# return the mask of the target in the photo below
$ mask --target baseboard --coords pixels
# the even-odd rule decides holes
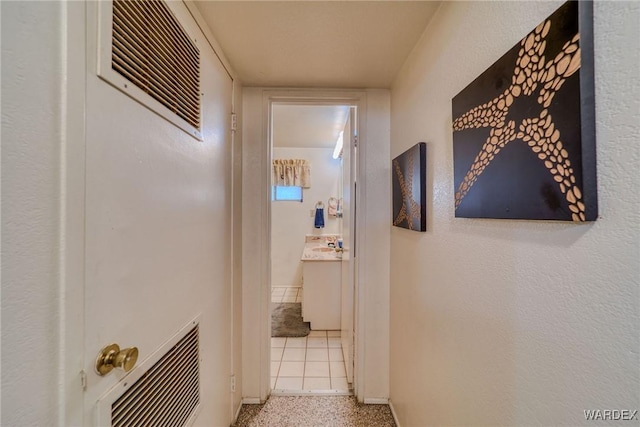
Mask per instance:
[[[389,399],[387,398],[364,398],[364,404],[387,404],[389,403]]]
[[[238,418],[243,405],[243,400],[241,399],[239,403],[238,407],[235,413],[232,424],[235,424]]]
[[[241,405],[246,404],[261,404],[260,398],[243,398],[241,404]]]
[[[389,399],[388,403],[394,420],[396,427],[401,427],[401,425],[398,419],[395,409],[391,400]]]

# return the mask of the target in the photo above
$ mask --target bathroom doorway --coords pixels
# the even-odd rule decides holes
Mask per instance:
[[[271,307],[272,321],[270,363],[270,389],[273,394],[297,395],[320,394],[350,394],[354,383],[354,307],[355,275],[355,196],[357,169],[357,106],[347,103],[307,102],[273,102],[270,107],[270,144],[272,164],[270,232],[271,260]]]

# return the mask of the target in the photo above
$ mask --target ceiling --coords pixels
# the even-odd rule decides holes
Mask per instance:
[[[334,148],[340,132],[344,127],[348,116],[349,106],[291,105],[274,104],[273,109],[273,147],[327,148]]]
[[[196,5],[244,86],[263,86],[359,88],[389,88],[398,71],[424,31],[440,3],[426,1],[214,1],[196,0]]]

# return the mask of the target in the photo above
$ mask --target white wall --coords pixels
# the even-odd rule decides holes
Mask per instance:
[[[262,106],[262,90],[255,88],[244,88],[242,107],[243,122],[242,159],[242,224],[242,375],[242,383],[243,399],[250,399],[254,404],[267,397],[263,392],[269,375],[261,374],[260,361],[270,347],[270,339],[267,340],[268,329],[261,320],[269,314],[270,296],[265,284],[270,271],[270,261],[265,257],[270,247],[268,235],[264,230],[270,228],[267,206],[270,201],[268,190],[269,185],[264,185],[270,171],[270,166],[266,160],[268,153],[268,144],[263,139]]]
[[[389,323],[388,319],[389,293],[389,224],[391,220],[389,143],[390,123],[390,99],[388,90],[338,91],[324,90],[245,88],[243,92],[243,350],[243,392],[246,399],[253,402],[264,399],[269,388],[269,365],[262,366],[269,356],[269,291],[267,279],[270,273],[269,246],[269,185],[270,169],[267,136],[268,129],[266,115],[269,97],[309,99],[320,98],[343,104],[349,99],[360,100],[360,141],[362,181],[357,184],[362,194],[359,211],[360,243],[358,266],[361,270],[360,310],[357,314],[360,333],[358,368],[358,399],[373,402],[386,401],[388,394]]]
[[[310,163],[311,173],[311,187],[303,189],[303,202],[277,201],[272,202],[271,247],[271,280],[272,286],[302,286],[302,263],[300,259],[304,245],[304,239],[307,234],[340,234],[340,219],[328,216],[328,201],[330,197],[338,198],[340,178],[342,173],[340,159],[332,159],[333,148],[297,148],[273,147],[273,159],[305,159]],[[315,211],[315,206],[318,201],[322,201],[325,206],[325,227],[320,229],[314,228],[314,217],[310,217],[310,211]]]
[[[119,373],[99,379],[92,368],[99,346],[123,337],[109,330],[99,337],[91,326],[99,319],[116,319],[127,326],[141,338],[120,343],[140,346],[140,362],[190,317],[201,312],[202,409],[195,424],[223,426],[231,423],[232,408],[240,396],[229,397],[229,378],[235,360],[240,360],[239,333],[232,330],[232,320],[241,314],[240,303],[234,313],[231,308],[239,293],[233,291],[232,270],[240,280],[239,261],[233,266],[232,257],[232,229],[239,235],[241,222],[232,223],[232,212],[242,207],[232,203],[233,166],[239,165],[240,145],[232,150],[229,114],[232,102],[231,80],[208,44],[201,41],[204,141],[195,140],[101,80],[95,75],[95,3],[67,2],[2,2],[2,239],[2,425],[91,425],[98,384],[109,384]],[[95,284],[102,284],[120,299],[108,316],[87,309],[87,321],[81,315],[85,291],[88,298],[100,294]],[[83,408],[80,369],[88,372],[87,404]],[[142,295],[145,302],[135,311],[124,308]],[[182,23],[193,30],[195,23],[189,19]],[[83,350],[83,331],[89,344]],[[76,279],[87,278],[87,288]],[[237,85],[236,99],[241,98],[241,88]]]
[[[59,161],[62,133],[61,112],[59,106],[63,84],[62,61],[62,4],[52,2],[40,3],[2,2],[2,260],[2,417],[0,425],[44,425],[56,419],[59,413],[58,390],[57,348],[59,337],[59,251],[60,195],[59,182],[61,171]]]
[[[586,425],[583,409],[637,409],[640,399],[638,354],[640,350],[640,292],[639,181],[640,85],[638,81],[640,4],[632,2],[595,2],[595,55],[599,220],[588,224],[466,219],[454,219],[451,99],[562,3],[558,2],[444,2],[392,86],[392,158],[419,141],[427,141],[428,232],[424,234],[391,228],[391,399],[402,426],[451,425]]]
[[[391,180],[390,149],[390,95],[388,90],[367,90],[367,102],[366,117],[360,116],[361,124],[358,146],[358,172],[357,231],[357,257],[356,261],[358,281],[356,288],[356,299],[359,303],[356,315],[356,332],[356,346],[361,348],[356,354],[358,365],[358,398],[367,403],[384,403],[389,396],[389,319],[390,249],[391,195],[390,184]],[[365,340],[359,345],[358,340]]]

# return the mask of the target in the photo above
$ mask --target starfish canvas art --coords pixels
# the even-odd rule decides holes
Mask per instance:
[[[581,222],[595,220],[597,216],[594,82],[593,73],[593,6],[591,2],[571,2],[566,3],[542,22],[452,100],[455,201],[455,217],[557,220]]]
[[[426,231],[426,143],[422,142],[417,144],[397,157],[393,159],[392,166],[393,221],[393,225],[415,231]]]

